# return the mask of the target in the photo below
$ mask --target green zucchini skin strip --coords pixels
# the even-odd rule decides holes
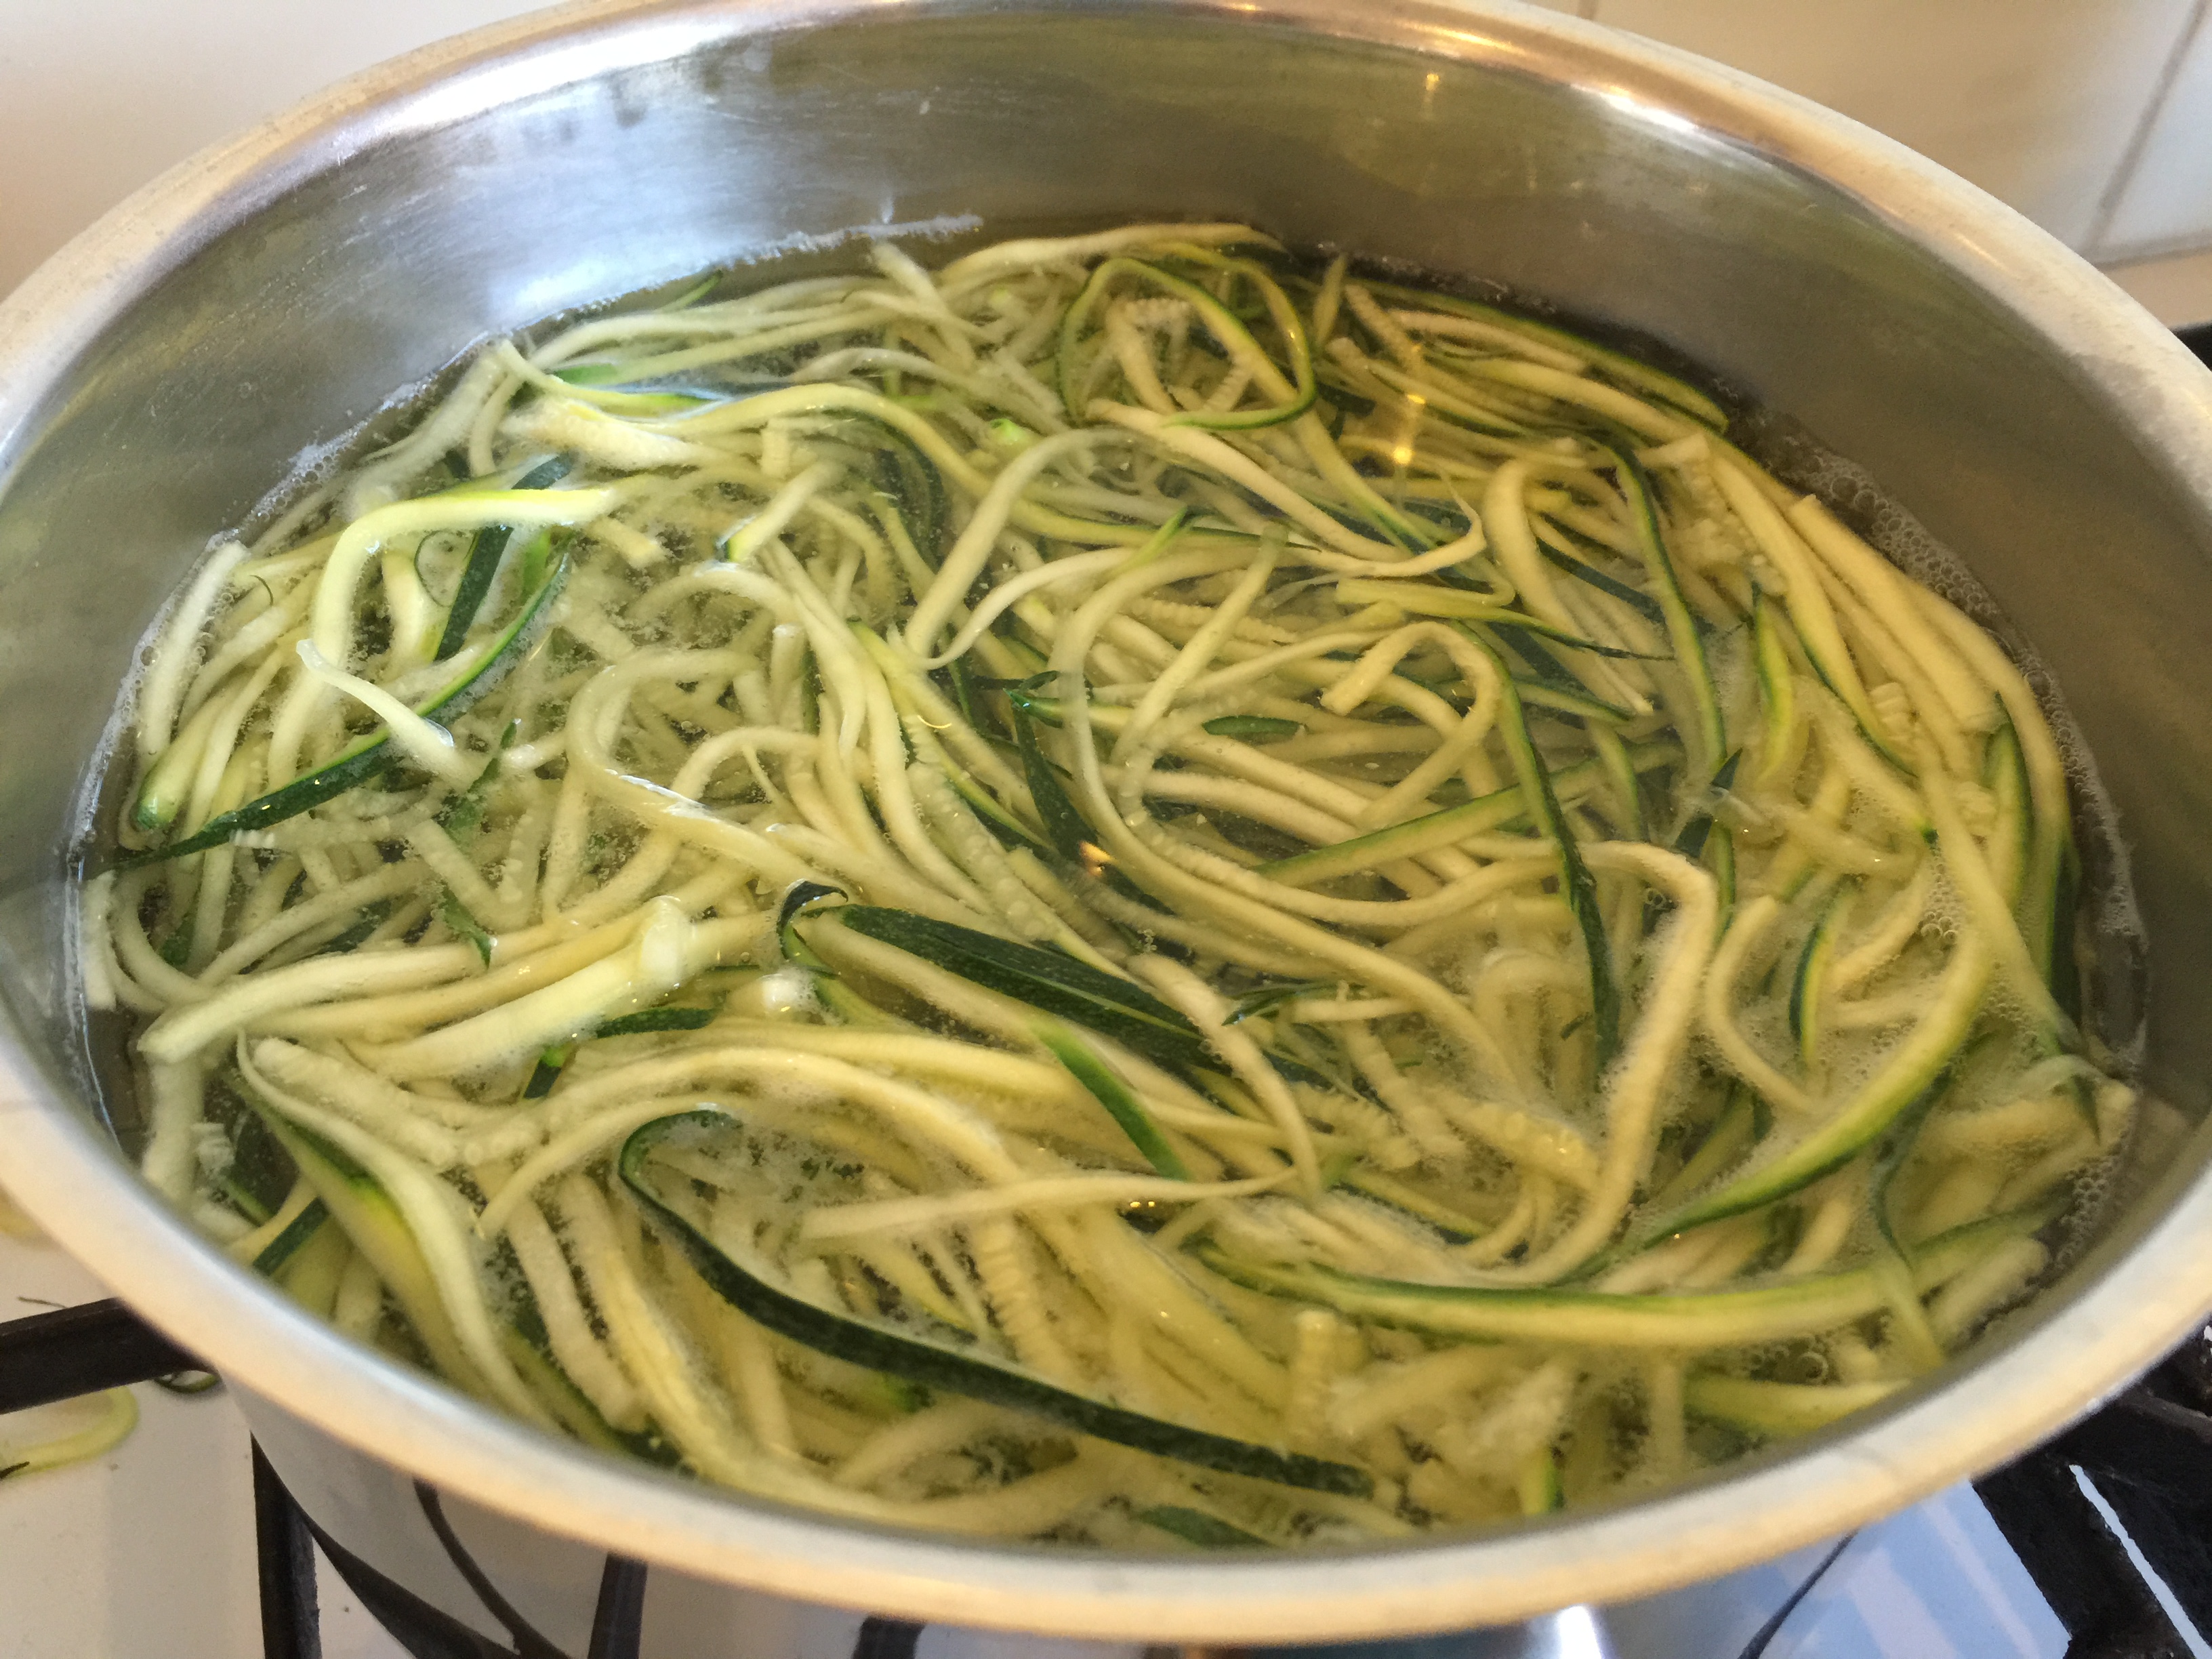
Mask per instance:
[[[261,830],[299,815],[373,779],[394,763],[388,748],[388,732],[380,730],[360,740],[327,764],[272,792],[212,819],[195,833],[177,842],[117,860],[112,867],[125,872],[225,844],[237,835]],[[416,708],[416,713],[428,718],[441,713],[459,714],[496,684],[535,644],[550,617],[550,602],[564,583],[569,562],[563,550],[479,665]]]
[[[2034,808],[2033,787],[2017,726],[2008,718],[1991,737],[1985,781],[2001,801],[2025,800],[2018,824],[2021,877],[2015,899],[2023,939],[2062,1012],[2078,1025],[2081,1016],[2080,973],[2074,957],[2073,921],[2078,908],[2081,863],[2069,817],[2053,823]]]
[[[900,910],[849,904],[821,914],[840,925],[1043,1012],[1099,1031],[1171,1070],[1183,1072],[1212,1063],[1200,1032],[1179,1012],[1134,983],[1100,971],[1065,955]]]
[[[252,1261],[253,1271],[273,1278],[331,1218],[331,1211],[320,1196],[313,1199],[276,1238],[271,1240]]]
[[[1539,552],[1549,563],[1627,605],[1658,626],[1664,626],[1667,619],[1663,608],[1648,595],[1609,575],[1593,566],[1540,540]]]
[[[1256,866],[1256,872],[1270,879],[1300,887],[1368,870],[1376,865],[1449,847],[1467,837],[1505,826],[1529,815],[1528,795],[1518,782],[1495,793],[1358,837]],[[1599,784],[1604,775],[1601,763],[1594,757],[1562,769],[1552,779],[1556,799],[1562,802],[1578,801]],[[1680,762],[1681,748],[1668,739],[1630,745],[1630,759],[1640,774]]]
[[[1759,781],[1772,781],[1784,757],[1796,720],[1795,689],[1789,659],[1776,622],[1764,594],[1754,588],[1752,613],[1756,677],[1760,692],[1764,724]]]
[[[1515,677],[1524,703],[1572,714],[1589,724],[1622,725],[1636,718],[1630,709],[1595,697],[1560,665],[1538,637],[1516,623],[1493,623],[1481,625],[1524,662],[1529,673]]]
[[[1014,712],[1017,746],[1031,797],[1053,848],[1065,860],[1080,862],[1086,848],[1096,848],[1096,833],[1075,806],[1036,738],[1035,725],[1037,715],[1024,686],[1012,690],[1008,698]]]
[[[1623,840],[1639,841],[1650,839],[1638,775],[1625,742],[1609,725],[1594,720],[1587,725],[1588,736],[1605,776],[1612,806],[1619,808]],[[1525,720],[1525,704],[1531,700],[1523,697]]]
[[[253,1265],[264,1272],[263,1261],[313,1217],[319,1223],[301,1237],[319,1233],[321,1223],[334,1223],[376,1269],[441,1375],[455,1385],[481,1398],[489,1398],[477,1369],[463,1351],[413,1234],[381,1185],[339,1150],[311,1132],[258,1105],[254,1108],[319,1195]],[[580,1439],[609,1451],[626,1451],[659,1462],[641,1437],[619,1435],[607,1425],[542,1348],[542,1333],[534,1303],[525,1300],[529,1322],[538,1329],[538,1341],[503,1321],[498,1328],[501,1347],[550,1413]]]
[[[501,1347],[526,1385],[560,1424],[581,1442],[605,1452],[632,1456],[665,1466],[674,1461],[659,1454],[646,1434],[623,1435],[611,1427],[552,1359],[532,1340],[509,1325],[500,1329]]]
[[[254,1109],[325,1205],[330,1217],[375,1267],[440,1372],[457,1386],[482,1398],[487,1395],[480,1376],[462,1349],[416,1238],[382,1185],[340,1150],[257,1103]]]
[[[1282,1001],[1303,995],[1329,993],[1334,988],[1335,981],[1280,981],[1245,993],[1235,999],[1231,1012],[1224,1018],[1224,1024],[1237,1024],[1249,1018],[1272,1012]]]
[[[1896,1381],[1817,1385],[1782,1383],[1707,1372],[1692,1374],[1685,1382],[1684,1407],[1694,1414],[1766,1437],[1807,1433],[1873,1406],[1905,1385]]]
[[[351,951],[362,945],[390,914],[393,905],[388,901],[381,901],[364,907],[356,921],[313,953],[318,956],[339,955]]]
[[[648,1009],[603,1022],[580,1038],[552,1047],[542,1052],[523,1091],[523,1100],[542,1099],[550,1094],[582,1042],[589,1039],[702,1029],[716,1017],[714,1009],[678,1007]]]
[[[1494,661],[1500,689],[1498,726],[1519,783],[1520,796],[1531,805],[1531,816],[1560,855],[1564,893],[1583,939],[1592,989],[1595,1071],[1601,1074],[1619,1048],[1620,990],[1612,969],[1610,946],[1593,876],[1581,856],[1571,827],[1566,821],[1550,775],[1529,736],[1524,711],[1506,664],[1496,648],[1478,637],[1478,642]],[[1596,775],[1603,775],[1602,762],[1594,763]]]
[[[1735,908],[1737,896],[1735,836],[1732,831],[1723,828],[1720,835],[1711,842],[1710,866],[1716,881],[1719,902],[1719,931],[1724,933]]]
[[[1573,716],[1593,728],[1611,728],[1628,723],[1633,717],[1631,712],[1580,691],[1516,677],[1515,683],[1523,705]]]
[[[1457,296],[1437,294],[1384,282],[1369,282],[1370,290],[1402,304],[1482,320],[1585,357],[1607,374],[1641,392],[1651,395],[1716,431],[1726,430],[1727,414],[1713,399],[1680,379],[1558,325],[1539,321],[1516,313]]]
[[[1098,1438],[1197,1466],[1313,1491],[1362,1498],[1372,1495],[1372,1480],[1360,1469],[1301,1454],[1287,1453],[1155,1419],[1062,1389],[1007,1364],[956,1351],[819,1307],[749,1273],[656,1194],[642,1173],[645,1158],[653,1145],[678,1124],[732,1122],[726,1113],[695,1111],[653,1121],[629,1134],[617,1161],[620,1176],[643,1212],[684,1254],[715,1292],[753,1321],[803,1346],[913,1383],[1031,1413]]]
[[[949,499],[945,483],[937,466],[909,436],[895,427],[866,414],[854,413],[852,419],[868,425],[884,440],[876,451],[875,481],[883,502],[905,526],[925,563],[933,571],[941,564],[948,536]]]
[[[1739,750],[1727,756],[1702,798],[1702,805],[1689,813],[1674,842],[1674,850],[1690,860],[1707,864],[1715,875],[1720,900],[1720,921],[1716,938],[1724,935],[1735,898],[1734,845],[1730,832],[1723,826],[1717,840],[1712,834],[1717,826],[1714,810],[1733,785],[1743,756]],[[1644,928],[1647,933],[1672,909],[1672,902],[1655,890],[1647,895],[1644,913]]]
[[[1718,1190],[1638,1231],[1640,1242],[1717,1221],[1782,1198],[1836,1169],[1876,1139],[1937,1082],[1972,1035],[1996,969],[1996,950],[1971,927],[1961,933],[1929,1012],[1858,1092],[1827,1121],[1773,1160],[1743,1174]],[[1998,809],[1997,838],[2021,836],[2027,811],[2024,789],[2002,788],[1993,793]]]
[[[1035,852],[1048,854],[1055,851],[964,768],[948,763],[939,769],[957,793],[976,814],[988,831],[1008,848],[1021,848]]]
[[[1671,1209],[1717,1176],[1749,1150],[1765,1133],[1763,1103],[1744,1085],[1735,1084],[1725,1103],[1695,1151],[1668,1181],[1654,1194],[1652,1203],[1662,1210]],[[1586,1271],[1594,1273],[1620,1258],[1607,1252]]]
[[[1161,909],[1160,902],[1110,864],[1100,870],[1092,864],[1098,853],[1097,834],[1073,799],[1037,739],[1037,720],[1060,726],[1060,702],[1037,695],[1037,690],[1052,675],[1034,675],[1006,689],[1006,700],[1013,708],[1013,744],[1022,758],[1022,775],[1046,837],[1065,863],[1148,909]]]
[[[1565,1507],[1559,1457],[1555,1446],[1548,1445],[1540,1448],[1523,1468],[1516,1484],[1522,1515],[1531,1516],[1559,1511]]]
[[[1101,853],[1096,832],[1068,795],[1058,772],[1036,740],[1035,726],[1047,716],[1040,713],[1036,687],[1049,677],[1041,674],[1006,690],[1013,712],[1017,747],[1033,805],[1051,846],[1068,871],[1080,872],[1085,878],[1103,879],[1115,892],[1149,908],[1160,909],[1159,902],[1113,865],[1100,869],[1091,862]],[[1057,726],[1057,702],[1051,722]]]
[[[1787,1007],[1789,1027],[1799,1046],[1801,1061],[1809,1075],[1814,1062],[1818,1029],[1814,1020],[1834,946],[1845,896],[1852,890],[1848,885],[1839,885],[1826,902],[1800,955],[1791,982]]]
[[[447,927],[476,950],[483,966],[489,969],[493,953],[493,939],[456,896],[447,890],[439,902],[436,913]]]
[[[433,659],[444,661],[459,650],[489,589],[506,548],[513,535],[513,526],[495,526],[478,530],[472,539],[471,551]],[[520,491],[548,489],[569,470],[568,459],[556,456],[526,473],[513,487]]]
[[[179,842],[117,860],[112,867],[123,872],[225,844],[235,835],[265,829],[308,811],[379,776],[393,763],[386,734],[379,732],[319,769],[281,788],[210,820],[202,829]]]
[[[1031,1029],[1060,1063],[1102,1104],[1158,1175],[1177,1180],[1190,1180],[1189,1171],[1136,1095],[1071,1030],[1057,1021],[1038,1020]]]
[[[1253,429],[1256,426],[1297,419],[1314,408],[1319,390],[1310,339],[1299,312],[1261,261],[1235,257],[1199,244],[1171,242],[1161,249],[1161,257],[1240,275],[1253,285],[1282,338],[1291,371],[1294,395],[1290,404],[1275,410],[1231,411],[1225,416],[1185,414],[1176,423],[1205,427],[1216,430]],[[1252,426],[1224,427],[1212,423],[1225,420],[1253,422]]]
[[[433,659],[443,661],[453,654],[465,641],[467,628],[465,623],[458,636],[453,634],[453,623],[460,617],[460,603],[464,598],[469,601],[470,611],[469,622],[472,622],[475,611],[480,607],[485,592],[457,595],[455,610],[449,614],[447,632],[441,638]],[[553,543],[553,531],[541,528],[524,546],[525,560],[541,564],[550,554]],[[508,535],[502,535],[500,550],[495,550],[484,566],[483,587],[487,592]],[[470,568],[464,573],[464,586],[477,569],[476,560],[473,550]],[[507,526],[496,526],[502,532],[507,532]]]
[[[1139,259],[1119,256],[1101,262],[1063,317],[1056,365],[1059,390],[1064,407],[1079,420],[1084,412],[1074,407],[1075,356],[1082,329],[1109,284],[1117,276],[1133,274],[1191,305],[1224,345],[1241,344],[1259,357],[1267,355],[1232,313],[1206,289]],[[1224,260],[1219,264],[1259,282],[1273,321],[1284,331],[1291,358],[1296,388],[1291,401],[1268,409],[1211,414],[1188,411],[1171,417],[1171,423],[1212,430],[1251,430],[1293,422],[1313,407],[1319,389],[1302,323],[1270,279],[1249,262]]]
[[[1639,1232],[1646,1240],[1699,1226],[1770,1203],[1811,1183],[1848,1161],[1876,1139],[1935,1082],[1970,1035],[1994,969],[1994,953],[1978,938],[1969,934],[1957,947],[1968,959],[1954,961],[1944,971],[1960,974],[1960,983],[1939,995],[1940,1006],[1905,1042],[1876,1075],[1840,1112],[1781,1156]]]
[[[1265,715],[1233,714],[1219,717],[1204,723],[1203,730],[1212,735],[1236,738],[1255,742],[1285,739],[1299,734],[1304,728],[1296,721]]]
[[[1136,1519],[1200,1547],[1212,1550],[1236,1549],[1273,1549],[1274,1546],[1205,1511],[1178,1505],[1156,1505],[1134,1512]]]
[[[1689,684],[1696,739],[1692,746],[1691,764],[1707,775],[1717,768],[1727,750],[1727,738],[1717,694],[1695,618],[1681,592],[1665,542],[1650,479],[1631,450],[1622,445],[1604,445],[1614,459],[1616,474],[1630,507],[1640,553],[1652,577],[1676,659]]]
[[[820,976],[835,977],[827,962],[813,951],[793,925],[812,906],[831,897],[844,898],[848,896],[843,888],[811,881],[803,881],[794,884],[785,895],[780,905],[776,925],[777,939],[787,958]]]
[[[1519,1341],[1615,1348],[1692,1349],[1747,1346],[1829,1330],[1883,1308],[1887,1299],[1875,1267],[1867,1267],[1747,1289],[1650,1294],[1622,1294],[1559,1288],[1504,1288],[1434,1285],[1354,1274],[1314,1264],[1287,1265],[1243,1261],[1208,1243],[1194,1251],[1207,1268],[1249,1289],[1328,1307],[1364,1321],[1467,1340]],[[1911,1254],[1915,1286],[1925,1290],[1945,1281],[2003,1241],[2033,1233],[2055,1217],[2058,1208],[2048,1204],[1964,1225],[1920,1245]]]
[[[520,723],[511,720],[502,730],[496,750],[473,782],[447,802],[435,816],[436,823],[458,838],[471,834],[480,825],[489,793],[498,777],[502,756],[514,741]]]
[[[520,1097],[526,1101],[541,1100],[550,1094],[574,1052],[574,1044],[563,1044],[543,1052],[535,1065]]]
[[[1368,374],[1419,412],[1420,418],[1435,420],[1446,425],[1499,437],[1521,438],[1528,436],[1529,428],[1500,415],[1479,410],[1474,405],[1379,358],[1370,358],[1364,367]]]
[[[1018,685],[1009,692],[1009,699],[1019,714],[1025,714],[1037,722],[1057,730],[1064,728],[1066,706],[1065,699],[1042,696],[1035,692],[1021,690]],[[1124,729],[1130,711],[1117,705],[1092,703],[1090,707],[1091,724],[1098,730],[1114,733]]]
[[[1527,630],[1566,647],[1609,658],[1663,660],[1650,654],[1607,646],[1565,631],[1527,613],[1496,605],[1476,595],[1455,589],[1408,581],[1351,578],[1336,584],[1338,594],[1346,600],[1392,605],[1408,612],[1460,621],[1506,625]]]
[[[1674,850],[1693,860],[1702,858],[1716,823],[1712,805],[1732,787],[1742,758],[1741,750],[1727,757],[1712,778],[1706,808],[1691,814],[1676,839]]]
[[[699,1030],[712,1022],[715,1011],[705,1008],[666,1007],[648,1009],[604,1021],[590,1033],[594,1039],[669,1031]]]

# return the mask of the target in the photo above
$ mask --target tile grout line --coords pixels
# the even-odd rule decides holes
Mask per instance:
[[[2105,256],[2104,244],[2129,187],[2133,184],[2141,161],[2188,58],[2212,15],[2212,0],[2196,0],[2190,15],[2177,36],[2127,144],[2100,199],[2081,250],[2086,257],[2096,262]]]

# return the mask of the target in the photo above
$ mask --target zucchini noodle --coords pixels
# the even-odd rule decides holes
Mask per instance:
[[[1090,237],[1000,243],[932,273],[888,244],[849,272],[607,313],[489,346],[403,434],[261,538],[212,552],[149,645],[118,773],[114,846],[82,888],[86,1002],[131,1017],[149,1180],[260,1271],[350,1334],[544,1427],[742,1489],[881,1522],[1133,1549],[1282,1547],[1476,1522],[1641,1488],[1876,1403],[1942,1361],[2049,1272],[2133,1110],[2081,1010],[2072,831],[2061,754],[2024,679],[1993,641],[1724,439],[1724,411],[1669,373],[1504,308],[1301,262],[1243,227],[1137,225]]]

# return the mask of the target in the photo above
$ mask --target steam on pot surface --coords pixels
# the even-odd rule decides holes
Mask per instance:
[[[1407,1534],[1638,1492],[1871,1405],[1934,1368],[2046,1276],[2130,1126],[2135,1096],[2085,1020],[2069,762],[2014,662],[1966,615],[1730,443],[1724,410],[1679,377],[1528,314],[1292,255],[1238,225],[1156,225],[985,247],[933,272],[888,242],[840,273],[760,286],[727,278],[483,349],[397,439],[203,563],[149,645],[117,753],[108,856],[82,890],[87,1001],[133,1013],[147,1178],[228,1249],[345,1330],[546,1428],[773,1498],[901,1525],[1139,1549],[1257,1547]]]

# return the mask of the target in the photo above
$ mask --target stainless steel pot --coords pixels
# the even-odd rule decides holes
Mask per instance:
[[[134,1305],[246,1389],[289,1474],[333,1513],[356,1468],[404,1469],[534,1526],[722,1582],[888,1613],[1094,1637],[1306,1641],[1492,1622],[1684,1583],[1855,1525],[2026,1448],[2116,1388],[2212,1307],[2212,1195],[2203,1116],[2212,1029],[2197,1006],[2212,972],[2212,377],[2090,268],[1999,204],[1871,132],[1713,66],[1527,7],[1431,0],[740,0],[690,4],[614,0],[483,33],[382,68],[184,167],[109,216],[0,307],[0,950],[6,969],[0,1171],[27,1210]],[[2156,1095],[2111,1234],[2022,1319],[1887,1408],[1673,1492],[1534,1526],[1292,1560],[1162,1560],[977,1546],[872,1530],[705,1490],[541,1437],[340,1338],[216,1255],[138,1184],[95,1112],[65,947],[64,853],[77,831],[87,766],[142,631],[209,536],[243,518],[305,441],[331,439],[489,331],[808,234],[953,221],[1021,228],[1139,216],[1243,217],[1281,234],[1481,276],[1670,343],[1858,460],[1972,567],[2063,686],[2120,816],[2151,940],[2144,1073]]]

